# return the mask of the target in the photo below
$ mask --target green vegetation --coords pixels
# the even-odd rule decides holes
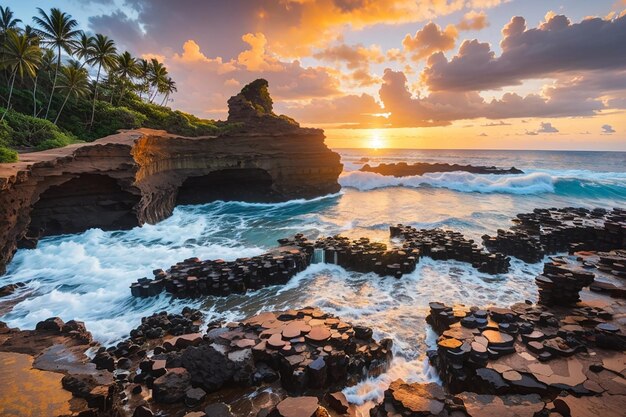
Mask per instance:
[[[78,29],[78,22],[68,14],[56,8],[47,12],[39,8],[33,18],[34,26],[24,25],[9,8],[0,6],[0,162],[14,161],[16,157],[15,151],[42,150],[82,141],[91,141],[114,133],[118,130],[145,127],[166,130],[173,133],[189,136],[214,135],[230,128],[225,123],[201,119],[188,114],[165,107],[177,89],[165,66],[156,59],[138,59],[126,51],[119,53],[113,40],[101,34],[90,35]],[[271,101],[267,95],[271,112]]]
[[[243,87],[241,93],[246,99],[255,106],[256,110],[264,114],[272,114],[273,108],[273,102],[268,91],[269,84],[267,80],[263,79],[258,79]]]
[[[0,146],[0,163],[10,163],[15,162],[18,160],[18,156],[17,152],[11,149],[3,147]]]

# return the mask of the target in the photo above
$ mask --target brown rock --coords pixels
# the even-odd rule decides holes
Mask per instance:
[[[166,373],[166,374],[156,379],[153,385],[153,398],[156,402],[167,403],[174,403],[183,399],[187,390],[190,386],[191,378],[187,370],[183,368],[171,368]]]
[[[279,403],[274,411],[270,415],[273,417],[314,417],[319,407],[317,397],[289,397]]]

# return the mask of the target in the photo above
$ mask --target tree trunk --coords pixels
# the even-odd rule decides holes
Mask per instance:
[[[122,85],[120,96],[118,100],[118,106],[120,105],[124,95],[126,87],[126,85],[124,82]]]
[[[7,102],[7,106],[4,113],[0,119],[0,122],[3,121],[10,108],[10,103],[14,86],[15,79],[17,74],[17,67],[16,67],[13,72],[12,80],[11,82],[9,94]]]
[[[65,98],[60,109],[59,110],[57,115],[54,121],[55,126],[56,125],[61,114],[67,102],[72,91],[71,88],[69,92],[68,90],[68,93]]]
[[[33,96],[33,117],[37,117],[37,109],[36,96],[38,80],[38,76],[35,76],[33,80],[34,81]]]
[[[48,119],[49,112],[56,87],[58,73],[61,63],[61,48],[62,47],[58,46],[58,50],[57,65],[55,69],[55,72],[53,84],[45,116],[45,119]]]
[[[90,131],[93,124],[95,112],[95,103],[97,98],[98,86],[99,79],[101,68],[101,62],[98,67],[97,76],[94,88],[94,94],[92,106],[92,112],[90,124]]]

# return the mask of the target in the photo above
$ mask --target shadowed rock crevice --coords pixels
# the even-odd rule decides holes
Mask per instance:
[[[134,208],[141,196],[122,189],[115,179],[104,175],[82,174],[59,185],[53,186],[41,194],[31,213],[31,222],[29,227],[28,236],[45,236],[63,233],[73,233],[82,231],[88,228],[99,228],[106,230],[128,229],[138,225],[138,220],[134,212]]]
[[[272,179],[267,171],[255,168],[243,169],[227,169],[215,171],[206,175],[190,177],[185,180],[179,189],[176,204],[180,205],[189,204],[201,204],[217,200],[232,201],[267,202],[275,201],[280,198],[272,189]]]

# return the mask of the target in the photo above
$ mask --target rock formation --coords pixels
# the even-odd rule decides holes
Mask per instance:
[[[342,169],[339,155],[329,150],[325,144],[323,130],[302,128],[293,120],[273,113],[266,80],[257,80],[229,100],[229,131],[219,136],[188,138],[148,129],[126,131],[88,143],[22,155],[20,163],[0,164],[0,273],[4,273],[7,264],[18,247],[33,247],[41,236],[78,232],[95,227],[107,230],[127,229],[147,223],[155,223],[169,216],[176,204],[198,204],[216,200],[281,201],[297,198],[308,198],[336,192],[340,189],[337,179]]]
[[[420,175],[427,173],[435,173],[461,171],[477,174],[496,174],[500,175],[509,174],[523,174],[524,172],[514,167],[507,169],[498,168],[494,166],[489,167],[485,166],[462,165],[443,163],[415,163],[410,165],[405,162],[390,164],[383,164],[373,167],[367,164],[360,168],[360,171],[376,173],[389,176],[400,177]]]

